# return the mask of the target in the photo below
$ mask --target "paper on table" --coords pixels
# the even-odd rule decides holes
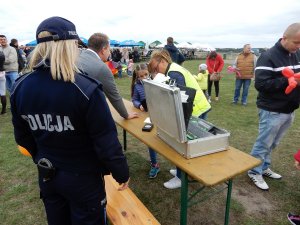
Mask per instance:
[[[145,124],[151,124],[151,122],[150,117],[147,117],[144,121]]]
[[[165,76],[165,75],[161,73],[157,73],[154,78],[153,81],[160,83],[163,83],[169,80],[171,78],[169,76]]]
[[[189,96],[187,94],[186,96],[186,91],[180,91],[181,99],[182,103],[186,103]]]

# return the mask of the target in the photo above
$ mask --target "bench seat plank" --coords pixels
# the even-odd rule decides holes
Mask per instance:
[[[112,224],[117,225],[156,225],[160,224],[147,208],[143,204],[132,191],[128,188],[122,191],[118,191],[119,184],[113,179],[111,175],[107,175],[109,176],[105,176],[105,183],[107,198],[107,214],[109,219]]]

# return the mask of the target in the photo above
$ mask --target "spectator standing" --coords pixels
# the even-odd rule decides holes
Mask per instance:
[[[194,75],[194,76],[198,83],[201,89],[207,98],[208,77],[208,73],[207,66],[206,64],[200,64],[199,67],[199,71],[198,75]]]
[[[280,142],[293,122],[295,115],[294,110],[299,109],[300,95],[300,89],[299,85],[300,81],[296,80],[298,84],[294,90],[289,94],[285,94],[285,90],[289,83],[287,78],[282,75],[282,71],[284,67],[290,67],[295,73],[300,72],[300,23],[294,23],[287,27],[283,35],[273,47],[260,55],[258,59],[255,71],[255,87],[258,92],[257,103],[259,119],[259,133],[251,152],[251,155],[263,161],[260,165],[248,171],[248,175],[257,187],[263,190],[268,190],[269,188],[268,184],[264,180],[263,176],[275,179],[279,179],[283,176],[274,172],[270,169],[271,161],[271,153]]]
[[[129,53],[128,48],[125,47],[123,48],[122,49],[121,55],[122,54],[121,62],[125,64],[128,64],[129,58]]]
[[[25,66],[25,62],[23,58],[23,50],[19,49],[18,42],[18,40],[16,39],[11,39],[11,41],[10,46],[14,48],[15,48],[16,52],[17,52],[18,62],[18,73],[20,73],[23,69]]]
[[[6,81],[6,88],[11,94],[11,89],[16,79],[19,77],[18,72],[18,57],[17,52],[14,47],[9,46],[5,35],[0,35],[0,45],[1,43],[0,51],[3,51],[5,58],[4,66]]]
[[[143,82],[142,80],[147,78],[149,74],[146,64],[142,63],[142,64],[137,65],[133,73],[132,81],[131,86],[131,98],[134,106],[142,111],[146,111],[146,110],[143,106],[143,102],[146,102],[145,92]],[[152,179],[156,177],[160,170],[159,164],[157,160],[157,154],[153,149],[149,148],[148,148],[150,159],[150,165],[149,178]]]
[[[207,66],[206,64],[200,64],[199,67],[199,71],[198,75],[194,75],[194,76],[198,83],[201,89],[206,97],[207,98],[208,98],[207,95],[208,77],[208,73]],[[207,118],[208,111],[199,116],[199,118],[206,120]]]
[[[233,104],[237,104],[240,96],[240,92],[242,86],[243,88],[241,102],[243,106],[247,106],[247,100],[250,84],[251,86],[251,80],[254,76],[254,67],[255,69],[257,59],[254,53],[251,52],[251,45],[249,44],[245,44],[243,48],[243,52],[240,53],[235,60],[233,66],[240,74],[240,76],[236,76],[235,85],[235,89],[233,101]]]
[[[167,40],[167,45],[164,46],[164,49],[168,51],[169,55],[170,55],[173,62],[178,64],[179,65],[183,65],[181,64],[185,61],[185,57],[183,55],[174,44],[174,41],[172,37],[168,37]]]
[[[116,86],[112,72],[109,68],[105,63],[109,57],[110,53],[110,47],[109,40],[108,36],[102,33],[95,33],[89,38],[88,43],[88,49],[81,50],[79,57],[78,64],[78,68],[84,73],[101,82],[103,86],[103,90],[105,94],[113,106],[122,117],[126,119],[131,119],[137,117],[137,113],[133,112],[129,114],[126,109],[122,99]]]
[[[5,114],[6,112],[7,99],[6,98],[6,85],[5,81],[6,81],[5,75],[5,71],[3,66],[5,61],[5,56],[3,52],[1,50],[0,52],[0,98],[2,107],[1,114]]]
[[[80,73],[76,65],[78,54],[78,37],[75,26],[72,22],[60,17],[52,17],[43,21],[38,27],[36,32],[37,44],[30,61],[30,69],[35,70],[17,81],[11,95],[11,106],[15,137],[17,144],[27,149],[31,154],[33,161],[38,165],[40,194],[44,204],[47,216],[48,224],[61,224],[106,225],[106,198],[104,176],[111,173],[114,178],[121,185],[119,191],[128,188],[129,172],[126,158],[123,153],[121,145],[118,140],[116,127],[102,91],[100,83],[93,79]]]
[[[208,55],[206,60],[206,64],[208,68],[209,75],[208,80],[208,101],[211,102],[211,96],[212,86],[214,83],[215,91],[215,100],[218,101],[219,99],[219,80],[211,80],[211,76],[213,73],[217,73],[219,77],[224,65],[224,61],[221,55],[216,52],[216,50],[212,50]]]
[[[133,59],[134,64],[135,63],[140,61],[140,55],[137,48],[134,48],[132,55]]]
[[[127,73],[129,77],[132,77],[133,73],[134,64],[132,59],[130,59],[128,63],[127,69]]]

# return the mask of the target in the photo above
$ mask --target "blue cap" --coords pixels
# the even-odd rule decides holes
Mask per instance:
[[[74,24],[68,20],[61,17],[51,17],[41,22],[37,29],[36,34],[36,39],[38,44],[44,42],[53,41],[66,40],[75,39],[79,40],[79,36],[77,35],[76,28]],[[51,33],[53,35],[45,37],[41,38],[38,38],[38,34],[43,31],[47,31]]]

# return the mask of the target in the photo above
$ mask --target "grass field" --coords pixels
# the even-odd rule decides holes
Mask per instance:
[[[286,215],[289,210],[300,214],[300,190],[299,186],[300,172],[295,170],[293,164],[293,155],[300,146],[299,112],[297,112],[295,121],[277,149],[272,154],[272,169],[282,175],[284,179],[277,181],[266,179],[271,189],[266,193],[256,188],[250,181],[245,173],[233,180],[233,191],[230,215],[230,224],[237,225],[288,225]],[[0,224],[9,225],[41,225],[46,224],[46,220],[43,205],[39,198],[39,194],[35,167],[31,159],[18,153],[14,139],[10,113],[0,115]],[[172,177],[168,171],[172,166],[168,161],[159,156],[161,171],[156,179],[148,180],[149,160],[147,147],[128,134],[127,149],[126,154],[130,165],[131,179],[130,187],[155,216],[162,225],[170,225],[179,224],[180,200],[180,190],[168,190],[163,187],[163,183]],[[224,68],[224,76],[220,83],[220,98],[218,102],[212,100],[212,109],[208,116],[208,120],[220,127],[230,131],[230,145],[249,154],[257,135],[258,125],[257,109],[255,105],[257,93],[252,84],[249,92],[248,103],[246,107],[231,104],[234,90],[234,76],[226,73]],[[188,217],[188,225],[219,225],[224,223],[225,199],[225,192],[214,196],[206,201],[189,208]],[[125,76],[121,79],[115,79],[121,94],[125,99],[130,99],[129,91],[131,79]],[[199,63],[198,59],[185,62],[184,66],[196,75]],[[196,189],[199,185],[194,183],[190,189]],[[214,87],[212,96],[214,100]]]

